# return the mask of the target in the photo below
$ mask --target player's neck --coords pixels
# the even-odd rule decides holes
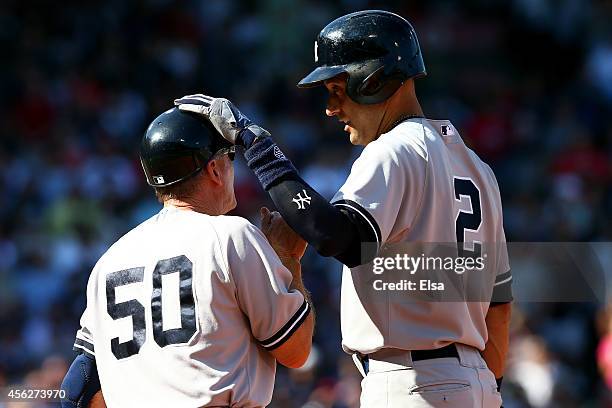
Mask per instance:
[[[424,117],[424,114],[419,102],[415,94],[413,84],[409,84],[407,83],[388,101],[388,105],[381,122],[381,134],[389,131],[394,128],[397,124],[406,119],[417,117]]]
[[[423,118],[424,114],[418,102],[415,99],[416,105],[407,105],[393,111],[387,113],[383,119],[381,129],[382,129],[381,133],[387,133],[404,120],[412,118]]]
[[[187,198],[185,199],[169,199],[164,202],[164,208],[169,207],[173,207],[182,210],[188,210],[205,214],[215,216],[225,214],[218,207],[215,203],[209,203],[204,200],[199,200],[195,198]]]

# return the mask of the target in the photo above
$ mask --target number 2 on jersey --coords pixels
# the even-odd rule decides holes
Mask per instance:
[[[471,211],[460,210],[457,215],[455,224],[456,228],[456,240],[458,244],[458,255],[461,257],[472,257],[476,258],[481,256],[481,243],[474,241],[465,241],[465,231],[467,230],[475,232],[479,229],[482,222],[481,204],[480,191],[471,179],[454,177],[453,180],[454,193],[456,201],[461,201],[462,196],[469,199],[471,206]]]
[[[158,261],[152,274],[153,284],[153,290],[151,298],[151,310],[154,340],[160,347],[187,343],[196,331],[195,308],[192,286],[192,263],[184,254],[176,257]],[[111,350],[117,359],[122,359],[137,354],[146,340],[146,326],[144,306],[138,301],[134,299],[128,301],[117,303],[115,289],[120,286],[144,281],[144,266],[117,271],[107,275],[106,280],[107,312],[114,320],[130,316],[132,317],[133,339],[120,344],[118,337],[111,339]],[[173,273],[179,273],[179,289],[181,328],[163,330],[162,307],[162,276]]]

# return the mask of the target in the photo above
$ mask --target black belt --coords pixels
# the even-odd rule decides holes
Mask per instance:
[[[419,361],[431,359],[444,358],[455,358],[459,359],[459,355],[456,347],[454,343],[448,345],[438,349],[424,350],[416,350],[410,351],[412,361]],[[361,363],[365,374],[367,374],[369,370],[369,355],[361,355],[355,354]]]
[[[444,358],[448,358],[452,357],[459,358],[459,355],[457,350],[455,344],[450,344],[446,346],[438,349],[424,350],[415,350],[411,351],[411,355],[412,361],[418,361],[431,359]]]

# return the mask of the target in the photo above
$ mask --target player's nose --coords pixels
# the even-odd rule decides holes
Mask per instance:
[[[337,115],[338,111],[336,110],[332,110],[328,108],[326,108],[325,112],[327,116],[332,117],[336,115]]]

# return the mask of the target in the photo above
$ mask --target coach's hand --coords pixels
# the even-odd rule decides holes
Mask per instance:
[[[246,116],[230,101],[224,98],[216,98],[202,94],[195,94],[193,95],[187,95],[175,100],[174,103],[181,111],[189,111],[206,117],[223,136],[224,138],[233,144],[237,144],[248,148],[257,137],[269,137],[270,133],[266,130],[255,124]],[[245,131],[250,131],[252,135],[244,135],[240,135]]]
[[[262,231],[267,238],[270,244],[282,261],[285,258],[292,258],[299,261],[305,253],[307,243],[299,236],[289,226],[278,212],[270,212],[268,208],[262,207],[260,211],[261,219]]]

